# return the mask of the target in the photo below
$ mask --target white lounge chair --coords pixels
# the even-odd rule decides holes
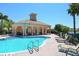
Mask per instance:
[[[64,52],[68,54],[77,55],[79,55],[79,44],[77,44],[77,46],[64,45],[65,44],[61,45],[62,44],[58,45],[58,47],[59,51]]]
[[[64,43],[66,40],[62,38],[58,37],[55,37],[56,41],[59,43]]]

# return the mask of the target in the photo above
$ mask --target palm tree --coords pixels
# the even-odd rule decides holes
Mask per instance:
[[[4,15],[3,18],[8,21],[9,21],[8,16],[6,15]]]
[[[69,5],[68,14],[70,14],[73,18],[73,23],[74,33],[74,37],[76,35],[76,31],[75,20],[75,18],[76,14],[78,17],[79,13],[79,3],[72,3]]]
[[[5,23],[6,23],[6,26],[9,30],[9,26],[11,26],[10,21],[11,20],[9,20],[7,15],[2,15],[4,14],[0,13],[0,22],[1,20],[0,25],[0,34],[3,34]],[[5,22],[5,21],[6,21],[7,22]]]
[[[4,14],[0,13],[0,22],[1,20],[0,25],[0,32],[2,35],[3,25],[3,15]]]
[[[7,15],[2,15],[4,14],[0,13],[0,34],[3,34],[4,30],[5,27],[8,31],[6,32],[9,32],[9,30],[12,26],[12,25],[14,22],[10,19],[9,19]]]

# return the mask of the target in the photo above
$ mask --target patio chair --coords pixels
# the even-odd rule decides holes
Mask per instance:
[[[79,44],[76,46],[64,45],[58,45],[59,51],[61,52],[65,52],[67,56],[67,54],[68,54],[72,55],[77,56],[79,55]]]
[[[66,55],[78,56],[79,56],[79,50],[77,49],[75,49],[69,48],[67,52],[66,51]]]
[[[59,43],[64,43],[66,40],[62,38],[58,37],[55,37],[56,41]]]
[[[61,52],[66,52],[68,49],[69,48],[68,45],[60,44],[58,46],[58,50]]]

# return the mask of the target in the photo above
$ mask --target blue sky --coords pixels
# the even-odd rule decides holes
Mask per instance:
[[[10,19],[14,20],[12,21],[17,21],[27,19],[25,20],[29,19],[29,14],[33,12],[33,13],[37,13],[37,18],[38,20],[46,23],[52,25],[53,28],[55,25],[56,24],[61,24],[71,27],[73,27],[73,23],[72,16],[68,15],[67,11],[68,7],[69,4],[63,3],[24,3],[26,4],[22,3],[17,4],[19,3],[14,4],[16,3],[11,4],[13,3],[9,3],[5,4],[7,3],[3,3],[1,4],[0,2],[0,12],[2,12],[4,14],[8,15]],[[76,27],[79,27],[79,19],[78,21],[79,17],[79,16],[75,18],[77,19],[76,22]]]

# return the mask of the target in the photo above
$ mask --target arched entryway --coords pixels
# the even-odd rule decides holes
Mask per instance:
[[[39,33],[41,36],[42,32],[42,27],[40,27],[39,29]]]
[[[47,28],[47,33],[51,33],[51,29]]]
[[[37,28],[35,27],[33,27],[33,31],[32,29],[33,35],[37,35]]]
[[[23,31],[22,26],[17,26],[16,29],[16,35],[23,35]]]
[[[27,27],[26,31],[27,35],[32,35],[32,28],[31,27]]]
[[[46,28],[42,29],[44,30],[44,34],[46,34]]]

